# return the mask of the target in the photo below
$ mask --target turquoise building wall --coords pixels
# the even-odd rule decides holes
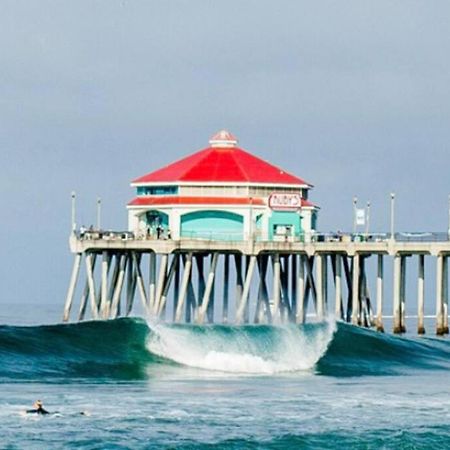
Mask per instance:
[[[274,240],[275,230],[277,226],[285,226],[292,227],[293,232],[293,236],[299,236],[302,232],[301,220],[301,216],[297,212],[287,211],[273,211],[269,219],[269,240]]]
[[[188,213],[181,216],[181,237],[192,238],[198,238],[223,240],[230,241],[243,240],[243,216],[233,213],[225,211],[199,211]]]

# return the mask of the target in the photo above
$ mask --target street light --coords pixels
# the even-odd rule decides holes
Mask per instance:
[[[391,199],[391,231],[391,239],[395,239],[394,232],[394,225],[395,207],[395,193],[391,193],[390,195]]]
[[[71,194],[71,229],[72,233],[75,233],[76,227],[75,219],[76,209],[76,195],[75,191],[72,191]]]
[[[102,201],[100,197],[97,197],[97,230],[100,230],[101,226],[101,203]]]
[[[448,197],[448,203],[449,201],[448,208],[448,217],[449,215],[448,220],[448,237],[450,240],[450,194]]]
[[[358,199],[355,195],[353,198],[353,234],[356,234],[357,222],[357,203]]]

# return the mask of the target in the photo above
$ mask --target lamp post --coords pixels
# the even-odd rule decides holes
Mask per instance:
[[[357,222],[357,202],[358,200],[356,196],[354,196],[353,199],[353,234],[356,234]]]
[[[370,221],[370,209],[371,205],[370,201],[367,201],[366,212],[366,232],[365,230],[366,238],[369,233]]]
[[[76,195],[75,191],[72,191],[71,194],[71,229],[72,233],[75,233],[76,227],[75,219],[76,209]]]
[[[450,194],[448,197],[448,237],[450,241]]]
[[[391,235],[391,239],[395,239],[394,232],[394,227],[395,209],[395,193],[391,193],[390,195],[391,201],[391,224],[390,229]]]
[[[97,220],[96,224],[97,230],[100,230],[101,226],[101,203],[102,201],[100,197],[97,197]]]

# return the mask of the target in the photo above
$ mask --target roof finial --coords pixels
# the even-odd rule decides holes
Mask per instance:
[[[213,147],[236,147],[238,141],[236,137],[226,130],[221,130],[212,136],[210,140],[209,139],[209,144]]]

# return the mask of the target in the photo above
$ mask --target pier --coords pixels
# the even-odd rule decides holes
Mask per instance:
[[[319,233],[317,226],[319,207],[309,200],[311,184],[237,147],[237,138],[223,129],[211,138],[207,148],[134,180],[131,184],[137,195],[128,205],[128,229],[124,231],[101,230],[99,208],[96,228],[75,227],[75,194],[72,195],[72,230],[69,249],[75,256],[62,320],[109,319],[139,313],[165,321],[179,323],[277,324],[288,323],[304,324],[307,319],[321,321],[330,316],[357,325],[384,331],[385,297],[392,298],[393,333],[406,332],[406,307],[415,302],[417,314],[417,333],[425,333],[425,307],[434,301],[435,331],[438,335],[448,334],[448,261],[450,254],[449,233],[394,233],[394,197],[391,193],[391,229],[389,233],[369,233],[368,222],[364,232],[357,232],[359,210],[354,199],[354,232]],[[385,292],[386,262],[392,269],[392,292]],[[407,277],[416,280],[416,296],[407,295]],[[435,299],[426,298],[425,285],[435,282]],[[426,276],[425,260],[435,265],[435,279]],[[417,267],[415,274],[410,271],[413,266]],[[76,297],[80,299],[75,312]]]
[[[426,280],[436,283],[435,314],[437,335],[448,334],[448,261],[450,254],[450,241],[396,240],[389,238],[364,241],[361,236],[341,235],[339,241],[318,234],[309,242],[267,242],[250,239],[245,241],[227,241],[200,239],[138,239],[128,233],[109,232],[80,235],[73,234],[70,240],[71,251],[75,255],[73,269],[64,311],[64,322],[71,318],[77,282],[82,278],[84,282],[76,320],[113,318],[130,315],[137,301],[144,313],[170,322],[251,324],[258,323],[305,323],[307,310],[312,310],[317,321],[333,315],[339,320],[384,331],[383,315],[392,312],[394,333],[405,333],[406,279],[408,263],[417,258],[418,273],[408,275],[416,279],[417,297],[407,300],[417,304],[417,333],[425,333],[424,317],[425,303],[433,300],[425,298],[425,258],[431,258],[436,266],[436,280]],[[393,262],[393,293],[386,294],[384,286],[385,263],[389,257]],[[388,312],[384,307],[384,296],[392,294],[393,310]],[[369,273],[367,266],[370,259],[376,260],[376,273]],[[369,285],[375,288],[371,293]]]

